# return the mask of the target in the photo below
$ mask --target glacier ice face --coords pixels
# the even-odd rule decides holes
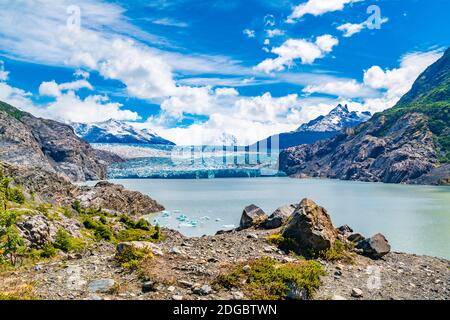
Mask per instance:
[[[149,147],[141,148],[135,146],[127,152],[134,152],[141,156],[133,158],[131,154],[127,153],[126,158],[130,159],[125,162],[112,165],[107,172],[110,179],[133,178],[152,178],[175,179],[205,179],[231,177],[248,177],[275,176],[280,174],[278,170],[278,150],[272,150],[270,152],[251,152],[247,149],[239,147],[217,147],[213,146],[179,147],[175,146],[168,148],[163,148],[159,147],[153,148]]]

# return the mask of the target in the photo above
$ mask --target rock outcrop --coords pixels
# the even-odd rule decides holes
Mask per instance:
[[[98,158],[94,149],[87,143],[76,136],[70,126],[51,120],[37,118],[28,113],[19,110],[5,103],[0,102],[0,160],[10,163],[42,168],[47,171],[60,173],[74,181],[97,180],[105,178],[107,164]]]
[[[291,251],[294,250],[299,253],[307,254],[312,251],[317,252],[331,248],[334,243],[337,239],[338,233],[334,227],[325,208],[319,206],[313,201],[309,199],[303,199],[287,223],[282,232],[282,237],[289,243]]]
[[[278,228],[286,224],[289,218],[294,212],[297,206],[293,204],[289,204],[291,205],[287,205],[280,207],[273,212],[269,217],[264,226],[267,229],[273,229]]]
[[[159,204],[154,200],[147,196],[139,192],[126,190],[123,186],[104,181],[98,183],[93,187],[81,187],[76,198],[79,200],[82,207],[102,209],[106,208],[118,212],[125,212],[132,215],[140,215],[158,212],[164,210],[164,207]]]
[[[0,168],[6,176],[13,178],[13,183],[22,186],[28,196],[32,196],[37,200],[64,206],[72,206],[75,200],[79,200],[82,207],[91,208],[99,208],[114,212],[135,215],[143,215],[164,210],[164,207],[148,196],[138,192],[126,190],[123,186],[114,184],[107,182],[99,182],[94,187],[76,185],[70,182],[68,178],[63,175],[57,173],[45,171],[39,168],[33,167],[17,166],[4,163],[0,163]]]
[[[257,227],[261,226],[267,221],[268,217],[264,211],[260,208],[257,206],[252,204],[244,208],[241,218],[239,228],[241,230],[246,229],[252,227]]]

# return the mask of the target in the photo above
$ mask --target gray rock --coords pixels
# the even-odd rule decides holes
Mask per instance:
[[[151,281],[147,281],[142,284],[142,292],[145,293],[151,292],[155,292],[159,290],[158,283],[156,282]]]
[[[201,295],[208,295],[212,293],[212,287],[206,284],[201,287],[194,287],[192,291],[193,291],[194,294]]]
[[[286,296],[287,299],[290,300],[307,300],[308,298],[306,289],[302,288],[304,287],[299,287],[295,284],[293,283],[289,283],[288,286],[288,290]]]
[[[373,259],[379,259],[390,252],[391,247],[385,237],[381,234],[377,234],[372,237],[368,239],[363,240],[357,243],[356,248],[361,249],[363,254]]]
[[[172,300],[179,301],[183,300],[183,296],[179,295],[172,295]]]
[[[339,233],[344,235],[350,233],[354,232],[353,231],[353,229],[347,225],[345,225],[338,227],[337,230]]]
[[[89,292],[96,293],[107,293],[111,291],[116,284],[116,282],[112,279],[99,279],[91,281],[88,285],[88,288]]]
[[[279,208],[274,211],[269,217],[264,226],[267,229],[273,229],[278,228],[286,224],[289,218],[294,212],[296,208],[296,205],[292,204],[288,205],[286,205]]]
[[[267,218],[268,218],[266,214],[262,209],[257,206],[252,204],[252,205],[247,206],[243,211],[240,222],[239,229],[241,230],[256,226],[257,227],[262,225],[266,222]]]
[[[351,292],[351,296],[357,298],[359,298],[363,297],[363,291],[358,288],[353,288]]]
[[[290,250],[294,250],[298,253],[306,254],[311,251],[320,251],[330,248],[337,239],[337,231],[333,226],[330,217],[325,209],[319,206],[310,199],[303,199],[283,230],[282,235],[290,244],[291,248],[286,248]]]
[[[356,243],[360,241],[365,239],[366,238],[362,235],[358,233],[353,233],[347,237],[347,241],[348,240],[352,242]]]

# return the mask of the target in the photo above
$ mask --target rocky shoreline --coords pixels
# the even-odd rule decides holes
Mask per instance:
[[[227,289],[214,285],[215,278],[234,265],[247,262],[257,258],[270,257],[282,263],[290,262],[295,258],[282,252],[266,241],[271,231],[250,229],[243,231],[198,238],[186,238],[178,234],[173,234],[157,246],[163,254],[154,256],[155,273],[152,281],[143,281],[137,273],[124,272],[115,260],[116,246],[106,243],[99,244],[88,253],[82,256],[66,257],[56,261],[42,263],[24,270],[0,274],[0,292],[11,286],[18,288],[33,284],[32,292],[38,299],[139,300],[180,300],[206,300],[251,299],[238,289]],[[374,260],[358,255],[352,264],[320,260],[328,275],[321,277],[322,284],[313,298],[322,300],[361,299],[437,299],[450,300],[450,280],[449,261],[437,258],[392,252],[388,254],[381,260]],[[376,286],[376,280],[371,280],[373,273],[378,267],[380,271],[380,287]],[[370,282],[375,282],[374,287],[367,287]]]
[[[13,227],[23,240],[22,251],[16,251],[18,264],[8,266],[4,258],[0,270],[0,299],[91,300],[195,300],[310,299],[328,300],[359,299],[435,299],[450,300],[450,262],[444,259],[394,252],[390,252],[389,242],[380,234],[367,239],[347,226],[335,228],[327,211],[307,198],[296,205],[291,204],[277,209],[270,217],[254,204],[244,209],[239,229],[220,232],[216,235],[189,238],[175,231],[150,226],[127,200],[138,201],[132,197],[126,196],[129,192],[118,186],[100,182],[96,187],[87,189],[87,194],[96,194],[95,201],[85,201],[81,198],[72,198],[77,205],[69,210],[47,203],[47,208],[27,202],[18,203],[10,199],[3,214],[14,212],[18,219]],[[110,197],[116,198],[116,210],[102,206],[112,201]],[[84,207],[80,203],[100,205],[92,208]],[[28,186],[23,186],[25,195],[29,192]],[[67,183],[80,193],[79,187]],[[8,167],[7,172],[14,173],[14,168]],[[12,181],[21,181],[19,175]],[[147,197],[153,205],[158,204]]]

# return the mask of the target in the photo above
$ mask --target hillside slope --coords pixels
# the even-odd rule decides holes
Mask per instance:
[[[0,160],[14,164],[38,167],[51,172],[58,172],[74,181],[95,180],[104,179],[106,175],[106,162],[100,159],[93,148],[87,143],[75,135],[73,130],[70,126],[51,120],[37,118],[10,105],[0,101]]]
[[[354,128],[342,131],[336,137],[313,144],[290,148],[280,153],[279,161],[280,169],[290,175],[301,177],[323,177],[340,179],[395,183],[450,184],[450,50],[448,49],[440,59],[424,71],[418,78],[408,93],[392,108],[374,115],[371,120]]]

